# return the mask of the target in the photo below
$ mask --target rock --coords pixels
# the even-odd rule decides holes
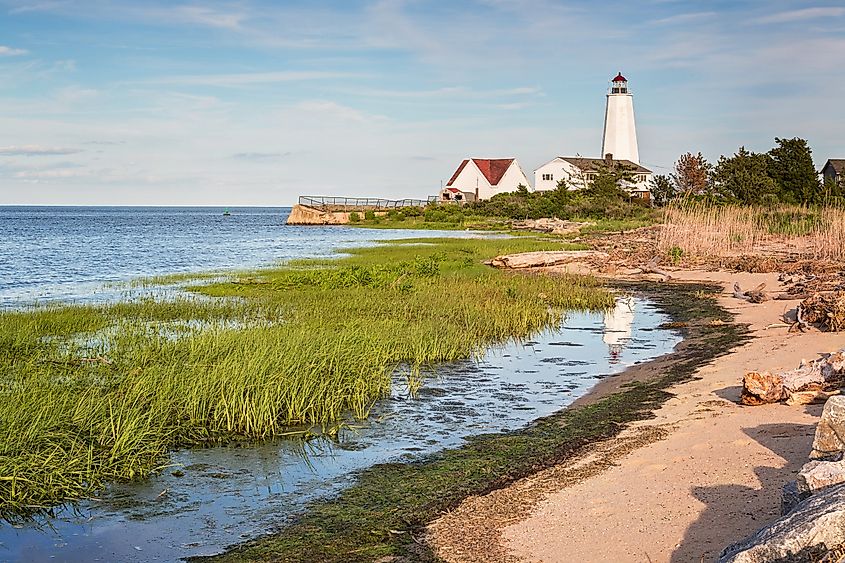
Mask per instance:
[[[845,396],[839,395],[829,398],[826,402],[820,420],[817,426],[812,448],[811,459],[829,459],[838,455],[845,451]]]
[[[747,372],[743,379],[743,386],[741,396],[741,403],[747,405],[758,405],[780,401],[784,395],[783,381],[780,375],[765,372],[761,373],[757,372]]]
[[[781,509],[781,515],[785,515],[792,511],[801,501],[810,496],[810,493],[802,493],[798,491],[797,482],[795,481],[790,481],[782,488]]]
[[[824,553],[845,544],[845,484],[839,484],[822,490],[798,504],[790,513],[764,528],[749,538],[725,549],[720,556],[719,563],[769,563],[775,561],[804,561],[795,556],[801,554]]]
[[[845,482],[845,461],[817,461],[811,461],[804,465],[798,475],[796,483],[796,487],[799,494],[813,495],[822,489]]]
[[[582,260],[596,259],[602,261],[607,261],[609,255],[603,252],[588,250],[576,250],[572,251],[550,251],[530,252],[498,256],[490,261],[490,265],[498,268],[509,269],[520,269],[538,267],[547,267]]]

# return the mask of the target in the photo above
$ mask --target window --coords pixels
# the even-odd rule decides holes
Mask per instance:
[[[585,176],[586,180],[589,181],[593,181],[597,178],[597,174],[595,173],[587,173]]]
[[[646,180],[646,175],[644,174],[638,174],[636,177],[636,182],[639,183],[644,183]]]
[[[552,181],[553,179],[553,174],[542,174],[542,180],[545,181]]]

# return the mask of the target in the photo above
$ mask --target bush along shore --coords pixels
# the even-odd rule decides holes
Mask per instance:
[[[690,379],[703,362],[726,353],[743,342],[748,331],[745,326],[732,323],[732,316],[718,306],[714,298],[720,289],[708,286],[672,284],[648,287],[625,285],[626,291],[642,291],[674,319],[673,326],[682,327],[685,339],[672,354],[635,367],[637,376],[618,391],[541,419],[521,430],[473,437],[462,447],[433,454],[416,462],[381,464],[361,472],[355,484],[332,499],[317,501],[296,521],[276,533],[243,545],[212,559],[216,561],[312,561],[316,562],[383,561],[436,561],[423,536],[426,524],[457,505],[468,496],[493,490],[589,449],[596,442],[614,436],[630,421],[652,417],[650,412],[672,396],[665,390],[668,386]]]
[[[469,357],[495,342],[527,337],[559,321],[566,310],[600,310],[613,305],[613,295],[591,278],[528,276],[489,269],[481,261],[506,253],[580,247],[531,237],[463,240],[416,240],[351,251],[338,260],[302,261],[191,288],[198,295],[170,300],[146,299],[100,306],[52,306],[0,313],[0,369],[4,399],[0,405],[0,514],[12,519],[95,493],[111,480],[141,479],[167,464],[167,454],[174,448],[218,443],[234,439],[262,439],[299,432],[304,435],[315,425],[329,431],[351,415],[364,418],[375,401],[387,393],[395,370],[404,370],[412,389],[420,384],[420,368],[427,364]],[[400,502],[395,510],[408,511]]]

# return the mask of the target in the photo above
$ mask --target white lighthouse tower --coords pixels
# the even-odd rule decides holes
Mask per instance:
[[[620,72],[612,81],[607,97],[606,111],[602,147],[602,156],[612,155],[613,160],[628,160],[639,165],[639,158],[633,106],[633,95],[629,92],[627,79]]]

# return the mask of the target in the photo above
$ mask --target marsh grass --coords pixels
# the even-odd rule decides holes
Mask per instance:
[[[558,321],[567,309],[601,309],[612,305],[612,296],[589,278],[514,275],[484,267],[481,260],[503,253],[562,247],[560,243],[520,238],[463,240],[421,239],[350,251],[340,260],[299,261],[284,267],[240,274],[232,279],[188,286],[195,296],[170,300],[144,299],[102,306],[59,306],[0,313],[0,513],[9,518],[94,493],[109,481],[143,478],[167,463],[167,453],[174,448],[218,443],[234,439],[265,439],[290,434],[293,429],[321,425],[328,431],[351,416],[366,418],[375,400],[388,394],[395,369],[405,371],[411,391],[423,384],[420,370],[438,362],[470,357],[492,344],[528,336]]]
[[[659,247],[665,252],[675,248],[682,249],[685,254],[693,256],[727,256],[765,252],[789,253],[802,258],[836,260],[845,260],[845,209],[837,207],[808,207],[784,205],[777,207],[733,206],[714,206],[703,204],[686,204],[668,207],[665,211],[665,223],[659,239]]]

